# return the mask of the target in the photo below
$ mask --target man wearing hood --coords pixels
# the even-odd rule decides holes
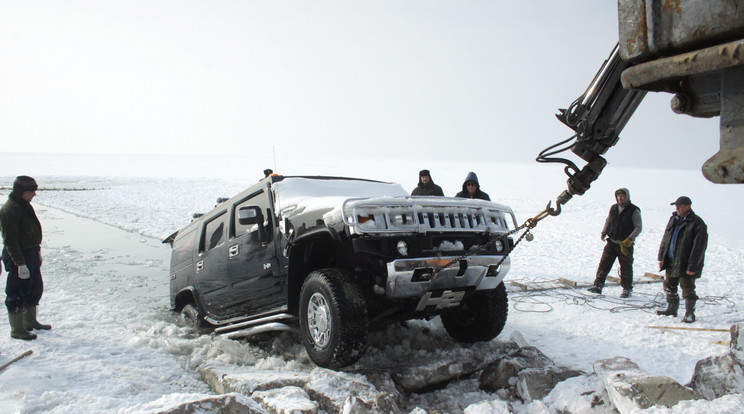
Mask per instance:
[[[480,187],[477,176],[474,172],[469,172],[464,182],[462,187],[462,191],[458,192],[455,197],[476,199],[480,199],[490,201],[489,195],[481,190]]]
[[[26,176],[18,176],[14,182],[12,191],[7,201],[0,209],[0,228],[4,246],[1,257],[7,271],[6,294],[5,302],[11,327],[10,337],[18,339],[29,340],[35,339],[37,335],[28,331],[35,329],[49,330],[52,326],[39,323],[36,319],[36,310],[43,293],[43,282],[40,269],[41,263],[40,245],[42,240],[42,228],[33,208],[30,203],[35,196],[38,185],[33,178]]]
[[[690,197],[682,196],[670,205],[675,205],[675,210],[666,227],[661,243],[658,256],[660,270],[666,270],[665,275],[664,288],[667,300],[667,309],[657,311],[657,315],[676,316],[679,304],[678,285],[682,290],[682,295],[685,300],[686,312],[681,322],[692,323],[696,319],[694,314],[696,302],[698,298],[695,291],[696,279],[701,277],[708,240],[707,226],[703,220],[692,211]]]
[[[431,177],[429,170],[424,169],[420,171],[419,176],[419,181],[417,187],[411,192],[412,196],[444,196],[442,188],[434,183]]]
[[[588,290],[593,293],[601,294],[606,278],[616,259],[620,265],[620,275],[622,291],[620,298],[627,298],[631,296],[633,280],[633,247],[635,239],[642,231],[641,209],[631,203],[628,188],[622,188],[615,191],[615,198],[617,203],[612,205],[601,233],[601,239],[606,242],[598,267],[594,284]]]

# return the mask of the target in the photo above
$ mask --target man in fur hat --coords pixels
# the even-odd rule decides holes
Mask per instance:
[[[419,177],[419,182],[416,188],[412,192],[412,196],[444,196],[442,188],[434,183],[431,177],[429,170],[420,170]]]

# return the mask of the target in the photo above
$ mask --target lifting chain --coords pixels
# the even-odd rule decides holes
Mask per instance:
[[[526,228],[525,232],[520,236],[511,248],[503,256],[496,266],[498,268],[520,242],[525,238],[529,241],[532,241],[534,237],[530,231],[535,228],[538,222],[549,216],[556,216],[561,212],[559,203],[557,210],[552,208],[550,201],[546,208],[535,216],[526,220],[522,225],[506,233],[502,234],[499,238],[480,245],[476,245],[471,247],[468,252],[451,260],[447,263],[434,269],[434,274],[474,254],[476,251],[486,249],[500,239],[504,245],[508,246],[507,237],[520,231]]]

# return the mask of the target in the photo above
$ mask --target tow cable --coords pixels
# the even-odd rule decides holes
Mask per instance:
[[[475,245],[470,248],[468,252],[451,260],[445,264],[434,269],[433,275],[437,274],[438,272],[451,266],[463,260],[481,250],[486,250],[498,241],[502,241],[503,245],[508,246],[507,237],[518,232],[523,229],[526,229],[513,245],[503,256],[500,261],[496,264],[496,268],[499,268],[503,262],[523,239],[531,242],[534,238],[531,230],[537,226],[538,222],[549,216],[558,216],[561,212],[560,203],[557,203],[557,209],[552,209],[550,201],[545,209],[533,217],[528,219],[520,226],[508,232],[501,235],[496,239],[480,245]]]

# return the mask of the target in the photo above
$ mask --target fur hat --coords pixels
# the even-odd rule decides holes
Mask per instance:
[[[13,192],[17,194],[21,194],[27,191],[35,191],[38,189],[38,185],[35,180],[31,177],[27,176],[18,176],[15,180],[13,186]]]
[[[419,175],[420,177],[425,176],[431,176],[430,173],[430,171],[428,169],[424,169],[419,172]]]

